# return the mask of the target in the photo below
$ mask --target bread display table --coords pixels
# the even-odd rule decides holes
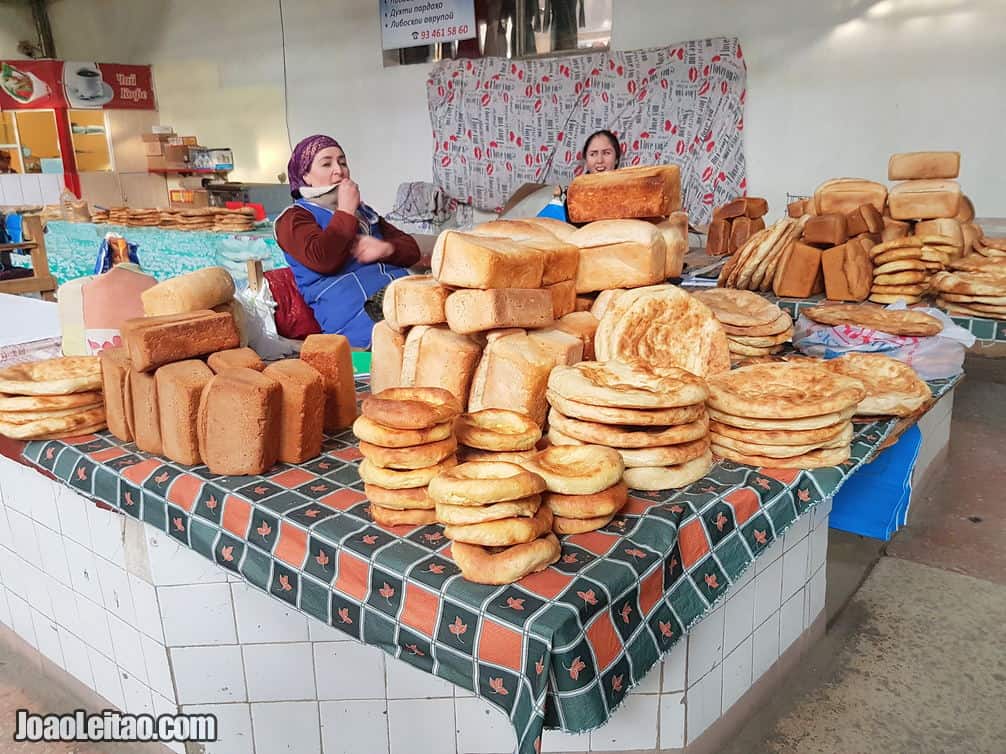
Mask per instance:
[[[323,456],[300,466],[278,465],[263,477],[220,477],[142,454],[105,433],[73,440],[28,443],[23,458],[61,483],[4,460],[0,479],[11,538],[0,543],[7,600],[0,618],[47,657],[120,708],[144,701],[158,709],[209,709],[227,717],[220,729],[237,751],[251,748],[234,736],[253,736],[257,750],[275,751],[283,741],[299,752],[381,750],[386,739],[392,752],[466,752],[700,749],[742,711],[754,685],[778,681],[780,669],[822,630],[829,498],[879,447],[896,422],[857,424],[851,460],[841,467],[809,471],[780,471],[720,462],[707,477],[680,491],[636,494],[623,512],[601,531],[563,538],[563,556],[553,567],[507,587],[486,587],[461,580],[439,526],[383,529],[371,523],[357,470],[358,453],[350,432],[328,438]],[[351,750],[318,720],[369,736]],[[345,639],[376,647],[403,662],[390,661]],[[545,726],[592,733],[575,735],[542,734]],[[122,513],[99,511],[80,498],[99,501]],[[937,398],[952,388],[952,381],[932,385]],[[277,638],[255,641],[275,622]],[[512,724],[486,714],[501,708]],[[201,570],[191,551],[209,559]],[[54,585],[68,569],[70,585]]]

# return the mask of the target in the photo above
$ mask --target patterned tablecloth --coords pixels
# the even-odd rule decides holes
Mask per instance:
[[[811,471],[760,469],[729,462],[718,463],[706,478],[678,491],[635,493],[622,513],[601,531],[563,538],[561,559],[553,566],[507,587],[489,587],[461,579],[440,526],[382,528],[372,523],[358,470],[359,452],[350,431],[327,438],[321,457],[300,466],[280,465],[261,477],[220,477],[201,467],[186,467],[144,454],[106,433],[67,441],[40,441],[27,444],[23,456],[82,494],[108,504],[155,527],[279,599],[365,643],[471,691],[503,709],[515,727],[520,754],[536,753],[544,726],[579,732],[602,725],[653,665],[717,602],[758,556],[800,516],[835,493],[851,473],[870,459],[896,422],[888,420],[856,425],[851,459],[842,466]],[[954,380],[932,384],[937,397],[951,388]]]

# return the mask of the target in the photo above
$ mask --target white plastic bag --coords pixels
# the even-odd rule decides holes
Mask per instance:
[[[272,296],[267,281],[263,280],[260,289],[256,292],[247,287],[236,292],[235,299],[241,306],[244,314],[244,323],[249,346],[267,361],[277,360],[299,352],[300,343],[278,335],[275,322],[275,312],[277,304]]]
[[[923,380],[946,379],[962,372],[966,349],[972,346],[976,339],[970,332],[955,324],[947,314],[935,308],[913,308],[939,319],[944,328],[937,336],[925,337],[899,336],[868,328],[852,325],[829,326],[817,323],[801,314],[794,328],[793,344],[798,350],[807,355],[829,359],[851,352],[865,352],[880,353],[910,365]],[[886,307],[891,310],[903,310],[908,308],[903,301]]]
[[[217,247],[216,263],[228,270],[236,282],[247,281],[247,261],[254,260],[268,262],[272,257],[270,250],[264,239],[240,236],[229,236],[220,241]]]

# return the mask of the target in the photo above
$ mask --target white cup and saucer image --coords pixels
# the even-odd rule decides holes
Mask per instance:
[[[111,85],[102,79],[102,75],[96,63],[88,62],[74,62],[66,61],[63,70],[64,88],[70,104],[75,107],[97,107],[110,102],[114,95]]]

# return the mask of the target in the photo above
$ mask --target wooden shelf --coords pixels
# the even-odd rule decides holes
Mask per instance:
[[[148,173],[152,174],[167,175],[200,174],[227,174],[230,170],[201,169],[190,168],[185,169],[148,169]]]

